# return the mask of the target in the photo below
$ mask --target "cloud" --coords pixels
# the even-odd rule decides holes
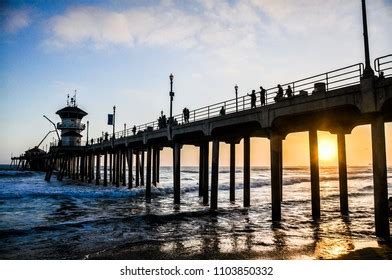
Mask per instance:
[[[288,67],[287,63],[307,66],[306,61],[313,61],[307,67],[310,72],[313,66],[322,64],[331,68],[332,58],[343,58],[342,63],[350,63],[362,54],[362,38],[361,7],[360,2],[352,0],[300,0],[296,1],[280,0],[258,0],[220,1],[198,0],[190,2],[172,0],[159,2],[159,4],[130,7],[120,10],[106,7],[88,6],[74,6],[48,20],[48,36],[45,42],[46,46],[58,48],[87,48],[104,49],[118,46],[129,48],[137,47],[182,50],[195,61],[202,62],[210,73],[219,72],[235,76],[245,72],[257,72],[267,75],[270,70],[261,68],[272,66],[285,75],[293,72],[293,66]],[[373,0],[368,6],[369,25],[377,45],[376,52],[384,52],[392,41],[384,35],[389,33],[388,27],[392,20],[392,5],[382,0]],[[347,58],[351,59],[343,62]]]
[[[5,9],[0,12],[1,20],[1,29],[8,33],[16,33],[27,27],[31,24],[32,20],[31,18],[32,12],[32,10],[28,8],[23,8],[19,9]]]
[[[135,45],[158,47],[172,47],[185,49],[194,48],[199,48],[222,45],[234,44],[243,37],[244,32],[254,32],[254,26],[258,21],[256,12],[252,10],[241,2],[233,7],[224,2],[217,4],[206,4],[201,2],[199,6],[203,9],[199,12],[176,6],[163,0],[160,5],[134,8],[120,11],[115,11],[89,6],[79,6],[68,9],[64,14],[53,17],[49,21],[49,36],[47,43],[54,46],[91,46],[100,48],[112,45],[119,45],[131,47]]]

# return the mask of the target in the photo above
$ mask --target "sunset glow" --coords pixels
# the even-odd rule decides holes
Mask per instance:
[[[318,146],[319,154],[319,159],[322,161],[329,161],[335,159],[337,155],[336,144],[329,139],[320,139],[319,142]]]

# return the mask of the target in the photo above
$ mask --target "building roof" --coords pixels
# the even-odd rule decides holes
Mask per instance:
[[[56,114],[60,115],[61,118],[71,117],[72,118],[80,118],[80,119],[87,115],[87,113],[81,109],[75,106],[67,106],[57,111]]]

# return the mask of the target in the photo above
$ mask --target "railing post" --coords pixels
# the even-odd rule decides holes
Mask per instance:
[[[326,91],[328,91],[329,84],[328,79],[328,73],[326,73]]]
[[[195,121],[195,111],[197,110],[192,111],[194,112],[194,123]]]
[[[293,82],[292,85],[292,90],[294,96],[295,90],[295,82]]]
[[[243,96],[243,110],[245,110],[245,96]]]
[[[208,105],[207,109],[208,107],[208,117],[207,117],[209,120],[210,112],[210,107]]]

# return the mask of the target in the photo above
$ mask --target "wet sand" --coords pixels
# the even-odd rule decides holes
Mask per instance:
[[[87,256],[86,259],[100,259],[141,260],[145,259],[150,260],[173,260],[178,259],[187,260],[191,259],[202,260],[214,259],[231,260],[256,259],[275,259],[273,260],[308,259],[321,260],[326,259],[349,260],[392,260],[392,243],[386,244],[378,244],[377,242],[357,243],[357,250],[354,244],[350,252],[336,255],[336,247],[328,247],[322,248],[322,245],[316,246],[303,246],[290,250],[283,247],[268,251],[258,251],[251,248],[247,250],[227,252],[222,252],[212,244],[212,247],[206,247],[203,251],[195,252],[179,243],[152,242],[147,244],[130,244],[124,245]]]

